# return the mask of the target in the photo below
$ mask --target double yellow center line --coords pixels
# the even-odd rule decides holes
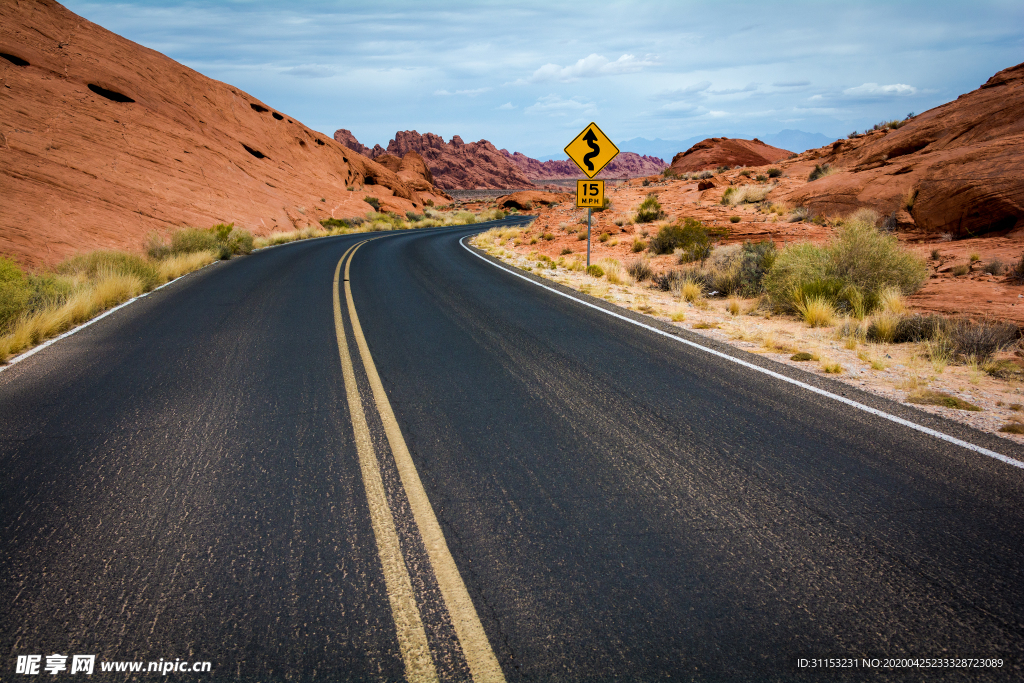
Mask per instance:
[[[343,321],[340,296],[340,273],[344,265],[344,288],[348,315],[362,364],[372,392],[369,408],[378,411],[417,528],[424,544],[444,602],[474,681],[505,681],[503,673],[494,654],[464,583],[452,557],[401,432],[378,374],[360,325],[352,296],[349,275],[352,258],[366,240],[349,248],[338,262],[334,273],[333,296],[335,326],[351,420],[378,553],[382,563],[388,597],[396,627],[399,645],[408,681],[438,681],[438,676],[395,524],[394,516],[386,497],[378,457],[370,436],[363,400],[359,392]]]

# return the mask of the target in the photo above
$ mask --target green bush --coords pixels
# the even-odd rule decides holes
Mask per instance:
[[[686,249],[696,243],[710,243],[709,230],[699,221],[687,216],[682,223],[670,224],[662,226],[655,237],[651,239],[648,248],[653,254],[661,254],[672,253],[676,247]]]
[[[836,170],[830,165],[826,163],[824,164],[816,164],[812,172],[809,174],[808,181],[814,181],[820,178],[833,174]]]
[[[380,212],[380,204],[379,200],[375,197],[369,196],[365,196],[363,201],[371,205],[376,212]]]
[[[917,291],[927,278],[927,267],[920,258],[902,249],[896,237],[879,232],[869,219],[847,220],[836,238],[824,246],[806,243],[791,246],[781,252],[764,280],[764,286],[774,306],[787,310],[795,310],[796,305],[808,296],[828,296],[841,310],[845,306],[860,314],[866,313],[877,307],[881,291],[888,287],[897,287],[904,295]]]
[[[0,257],[0,330],[4,329],[28,307],[32,294],[32,288],[30,282],[16,262],[6,257]]]
[[[763,293],[763,280],[774,264],[778,254],[775,244],[770,240],[756,242],[744,241],[738,265],[738,281],[737,292],[745,297],[754,297]]]
[[[166,244],[157,234],[150,235],[147,253],[151,259],[160,260],[173,255],[209,251],[217,253],[219,258],[226,259],[235,254],[250,254],[255,243],[252,234],[245,230],[235,228],[233,223],[227,224],[220,223],[208,229],[186,228],[176,231],[171,235],[170,244]]]
[[[329,230],[336,229],[350,229],[360,225],[365,222],[365,220],[357,217],[358,218],[344,218],[340,219],[334,218],[327,218],[320,221],[321,226]]]
[[[586,273],[591,276],[596,278],[600,278],[604,275],[604,271],[599,265],[593,264],[586,268]]]
[[[781,177],[782,173],[781,169],[772,167],[774,168],[768,168],[767,175],[770,178],[774,178]]]
[[[56,273],[63,275],[78,275],[93,278],[104,272],[122,275],[137,276],[142,283],[145,291],[151,290],[160,280],[159,274],[155,266],[136,255],[110,251],[97,251],[68,259],[57,266]]]
[[[640,205],[636,214],[636,223],[648,223],[665,218],[666,215],[655,193],[649,193]]]

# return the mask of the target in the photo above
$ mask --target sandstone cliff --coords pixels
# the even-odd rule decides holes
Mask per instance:
[[[955,237],[1006,232],[1024,227],[1024,73],[1024,63],[998,72],[978,89],[917,116],[896,129],[884,129],[802,154],[799,158],[832,164],[841,172],[813,181],[785,195],[785,201],[806,205],[818,213],[843,214],[865,205],[887,214],[896,213],[901,230],[915,230],[925,233],[948,233]]]
[[[258,233],[304,226],[325,218],[364,215],[370,206],[362,200],[367,194],[378,197],[383,208],[401,212],[418,209],[433,196],[421,182],[412,187],[397,173],[353,152],[238,89],[206,77],[154,51],[138,45],[77,16],[52,0],[21,0],[0,2],[0,192],[4,206],[0,218],[0,250],[29,265],[52,263],[74,253],[98,248],[140,250],[146,234],[186,225],[206,226],[228,221]]]
[[[792,152],[767,145],[756,138],[752,140],[734,139],[720,137],[703,140],[684,152],[677,153],[672,159],[671,170],[676,173],[692,172],[713,169],[722,166],[760,166],[774,163],[792,156]]]

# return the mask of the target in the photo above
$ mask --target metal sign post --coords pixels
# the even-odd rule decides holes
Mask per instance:
[[[587,232],[587,267],[591,266],[591,222],[592,208],[588,207]]]

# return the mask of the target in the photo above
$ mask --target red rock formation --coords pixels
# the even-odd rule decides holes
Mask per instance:
[[[348,148],[365,156],[373,158],[372,150],[362,145],[348,129],[340,129],[335,131],[334,138],[337,142]]]
[[[533,183],[509,159],[486,140],[465,144],[458,134],[447,144],[440,136],[430,133],[421,135],[415,131],[399,131],[385,150],[377,144],[369,154],[376,159],[386,154],[403,158],[410,152],[416,152],[422,158],[434,179],[434,183],[438,188],[451,189],[516,188],[533,187]],[[365,149],[348,131],[341,129],[334,135],[349,142],[346,146],[352,149],[354,144]]]
[[[500,150],[533,181],[541,181],[554,179],[577,178],[582,179],[586,177],[572,160],[551,160],[542,162],[517,152],[510,154],[505,150]],[[633,178],[659,174],[668,166],[662,159],[629,152],[621,152],[595,177],[600,178]]]
[[[402,212],[420,209],[425,198],[437,196],[409,186],[394,172],[361,156],[230,85],[215,81],[73,14],[52,0],[0,2],[0,52],[11,58],[0,58],[0,154],[0,250],[28,265],[50,263],[91,248],[141,250],[146,234],[187,225],[205,226],[228,221],[258,233],[312,225],[322,218],[365,215],[367,194],[378,197],[384,209]]]
[[[997,73],[978,89],[917,116],[898,129],[882,130],[804,153],[803,157],[834,165],[843,171],[811,182],[783,197],[787,201],[804,205],[821,214],[844,214],[865,206],[903,219],[901,228],[933,234],[949,233],[959,237],[1024,229],[1024,154],[1024,63]]]
[[[792,156],[792,152],[767,145],[756,138],[752,140],[734,139],[721,137],[703,140],[684,152],[678,153],[674,156],[671,165],[671,171],[678,174],[712,169],[722,166],[761,166],[774,163]]]

